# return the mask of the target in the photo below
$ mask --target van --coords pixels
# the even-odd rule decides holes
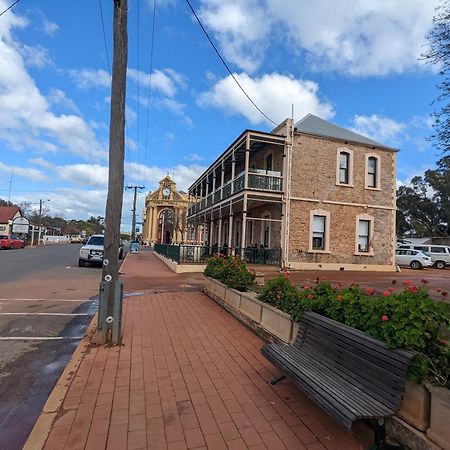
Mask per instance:
[[[418,250],[424,252],[430,256],[433,263],[434,267],[441,269],[445,269],[446,267],[450,265],[450,246],[441,245],[421,244],[417,245],[411,244],[401,244],[396,248],[403,249],[411,249]]]

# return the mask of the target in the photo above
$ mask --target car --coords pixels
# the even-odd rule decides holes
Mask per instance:
[[[413,269],[421,269],[424,267],[431,267],[433,264],[431,257],[418,250],[410,249],[396,249],[395,256],[395,261],[398,266],[405,266],[410,267]]]
[[[79,235],[71,235],[69,238],[69,242],[72,243],[84,243],[83,240],[84,242],[83,236]]]
[[[21,239],[16,236],[12,235],[0,235],[0,249],[15,249],[24,248],[25,244],[24,240]]]
[[[86,243],[86,244],[82,246],[79,252],[79,267],[85,267],[87,263],[102,263],[103,259],[104,247],[104,235],[91,235]],[[119,259],[123,259],[123,245],[121,242],[119,245]]]
[[[398,246],[399,249],[412,249],[416,250],[421,251],[427,255],[429,255],[434,266],[439,269],[444,269],[448,266],[450,266],[450,246],[442,245],[420,244],[421,245],[406,244],[408,245],[403,244]]]

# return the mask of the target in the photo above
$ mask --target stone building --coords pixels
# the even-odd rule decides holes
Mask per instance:
[[[148,194],[146,198],[143,214],[143,226],[142,239],[146,244],[155,243],[163,243],[168,244],[181,243],[186,241],[186,215],[188,204],[188,197],[186,193],[182,191],[177,191],[175,182],[167,175],[159,183],[159,188],[155,191]]]
[[[293,126],[289,118],[269,133],[245,130],[189,188],[188,226],[194,228],[206,245],[227,247],[248,257],[250,249],[265,249],[278,252],[281,265],[297,269],[375,270],[395,270],[396,150],[349,130],[344,129],[313,115],[309,114]]]

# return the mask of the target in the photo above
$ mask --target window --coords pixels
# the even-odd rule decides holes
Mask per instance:
[[[358,251],[361,252],[369,252],[370,227],[370,221],[368,220],[359,220],[358,229]]]
[[[349,172],[350,158],[350,154],[347,152],[340,152],[339,157],[339,183],[345,184],[349,184]]]
[[[355,255],[366,256],[373,256],[373,251],[374,221],[374,217],[366,213],[356,215],[355,230]]]
[[[272,171],[273,163],[273,158],[272,154],[269,154],[266,159],[266,170],[268,171]]]
[[[446,253],[446,248],[444,247],[431,247],[431,252],[434,253]]]
[[[326,217],[324,216],[314,215],[313,218],[312,242],[312,250],[325,250],[325,233]]]
[[[365,170],[366,168],[365,179],[365,188],[368,189],[380,190],[381,186],[380,179],[380,157],[377,155],[372,153],[370,154],[366,154],[366,165]]]

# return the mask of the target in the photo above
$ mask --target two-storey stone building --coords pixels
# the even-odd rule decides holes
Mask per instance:
[[[248,130],[244,131],[189,188],[190,207],[188,211],[188,226],[195,229],[195,236],[203,236],[205,245],[230,248],[247,256],[252,254],[251,249],[272,249],[284,266],[296,269],[394,270],[396,191],[395,172],[396,150],[310,114],[292,126],[292,120],[287,119],[270,133]],[[278,259],[271,256],[267,260]]]

